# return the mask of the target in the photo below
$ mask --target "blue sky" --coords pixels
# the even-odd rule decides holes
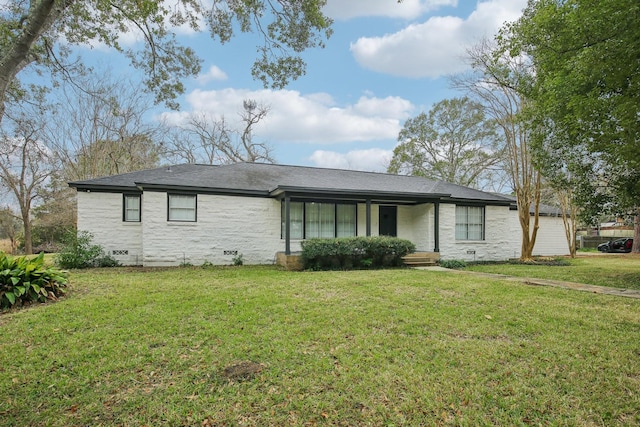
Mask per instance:
[[[385,171],[397,141],[397,136],[405,120],[431,108],[434,103],[444,99],[463,95],[450,89],[446,76],[466,70],[465,50],[483,37],[492,37],[503,22],[517,20],[527,0],[404,0],[400,5],[394,0],[328,0],[325,12],[334,19],[334,34],[327,42],[326,48],[306,52],[307,74],[282,90],[264,89],[260,82],[251,79],[250,68],[255,56],[256,36],[240,36],[224,46],[211,40],[207,32],[199,34],[179,33],[181,42],[194,48],[203,60],[202,74],[197,78],[186,81],[187,91],[180,101],[181,111],[170,111],[160,107],[155,109],[156,118],[178,124],[188,119],[189,114],[203,113],[232,122],[241,110],[243,99],[251,98],[270,107],[269,115],[255,128],[255,136],[270,144],[278,163],[378,171]],[[116,64],[123,60],[109,57],[118,54],[97,48],[83,52]],[[133,69],[123,68],[129,73],[136,73]]]

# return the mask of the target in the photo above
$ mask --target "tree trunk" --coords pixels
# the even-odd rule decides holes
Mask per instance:
[[[634,217],[634,242],[632,248],[632,253],[640,253],[640,208],[637,208],[636,213]]]
[[[566,238],[571,258],[575,258],[576,254],[577,216],[577,209],[572,200],[572,195],[571,190],[565,189],[556,191],[560,204],[560,206]]]
[[[31,222],[29,217],[30,215],[28,208],[27,210],[23,210],[22,215],[24,231],[24,254],[29,255],[33,253],[32,239],[32,235]]]
[[[42,36],[63,14],[64,10],[70,6],[76,0],[42,0],[34,3],[29,9],[28,15],[24,18],[24,23],[17,37],[6,50],[0,53],[0,120],[1,122],[5,109],[4,104],[6,99],[6,95],[12,82],[16,75],[30,63],[36,59],[32,54],[31,50],[34,44],[38,42]]]
[[[533,252],[537,238],[537,234],[539,227],[539,215],[541,184],[541,174],[537,171],[532,171],[531,175],[535,181],[533,186],[527,185],[528,179],[525,179],[525,182],[517,192],[517,205],[522,234],[522,243],[520,261],[525,262],[529,262],[533,260]],[[533,226],[531,223],[532,218],[530,210],[532,204],[534,208],[533,217]]]

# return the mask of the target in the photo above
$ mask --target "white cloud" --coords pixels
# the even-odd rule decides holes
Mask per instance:
[[[375,141],[396,139],[403,121],[410,116],[414,107],[412,103],[399,97],[377,98],[371,95],[363,96],[355,103],[350,105],[338,105],[328,93],[317,93],[304,95],[296,91],[286,90],[279,91],[265,90],[251,91],[229,88],[218,91],[195,90],[187,96],[187,102],[193,113],[203,113],[218,118],[224,115],[226,122],[237,127],[243,100],[252,99],[270,108],[267,117],[255,127],[256,135],[266,140],[278,143],[289,142],[327,144],[346,142]],[[190,113],[180,112],[166,112],[161,115],[161,119],[174,124],[184,122]]]
[[[425,77],[436,78],[448,74],[460,72],[467,68],[464,58],[466,49],[484,37],[492,37],[505,22],[517,19],[526,5],[526,0],[490,0],[478,2],[476,10],[465,19],[452,16],[431,17],[424,23],[411,25],[396,33],[377,37],[363,37],[351,44],[351,51],[358,63],[363,67],[391,75],[416,78]]]
[[[316,150],[309,159],[315,166],[329,168],[359,170],[366,171],[385,172],[393,154],[392,150],[386,150],[378,148],[361,150],[355,150],[344,153],[340,153],[333,151]]]
[[[405,0],[400,3],[396,0],[328,0],[324,10],[327,15],[336,20],[346,20],[359,17],[365,17],[378,16],[395,18],[412,19],[417,17],[427,12],[443,6],[456,6],[459,0]]]
[[[207,72],[199,75],[196,79],[202,85],[207,83],[211,81],[220,81],[227,80],[228,77],[227,74],[218,67],[212,64]]]

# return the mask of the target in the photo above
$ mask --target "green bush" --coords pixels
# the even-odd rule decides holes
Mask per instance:
[[[36,302],[45,302],[49,300],[55,300],[64,294],[67,281],[66,273],[44,265],[44,252],[34,258],[8,256],[4,252],[0,252],[0,310]]]
[[[463,260],[458,260],[454,259],[452,260],[440,260],[439,262],[440,266],[445,268],[452,269],[462,269],[467,267],[467,262]]]
[[[329,239],[320,239],[316,238],[303,241],[301,257],[304,269],[322,270],[379,268],[384,267],[397,267],[403,264],[402,257],[415,250],[415,245],[410,241],[393,237],[377,236],[373,237],[353,237]]]
[[[65,237],[64,246],[60,252],[55,258],[55,262],[59,267],[67,269],[78,269],[96,267],[114,267],[120,265],[118,261],[109,255],[105,254],[104,249],[99,245],[92,244],[93,235],[86,231],[77,232],[71,231]]]

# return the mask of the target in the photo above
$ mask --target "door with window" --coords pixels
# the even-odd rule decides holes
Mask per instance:
[[[397,237],[397,206],[379,206],[379,235],[386,236]]]

